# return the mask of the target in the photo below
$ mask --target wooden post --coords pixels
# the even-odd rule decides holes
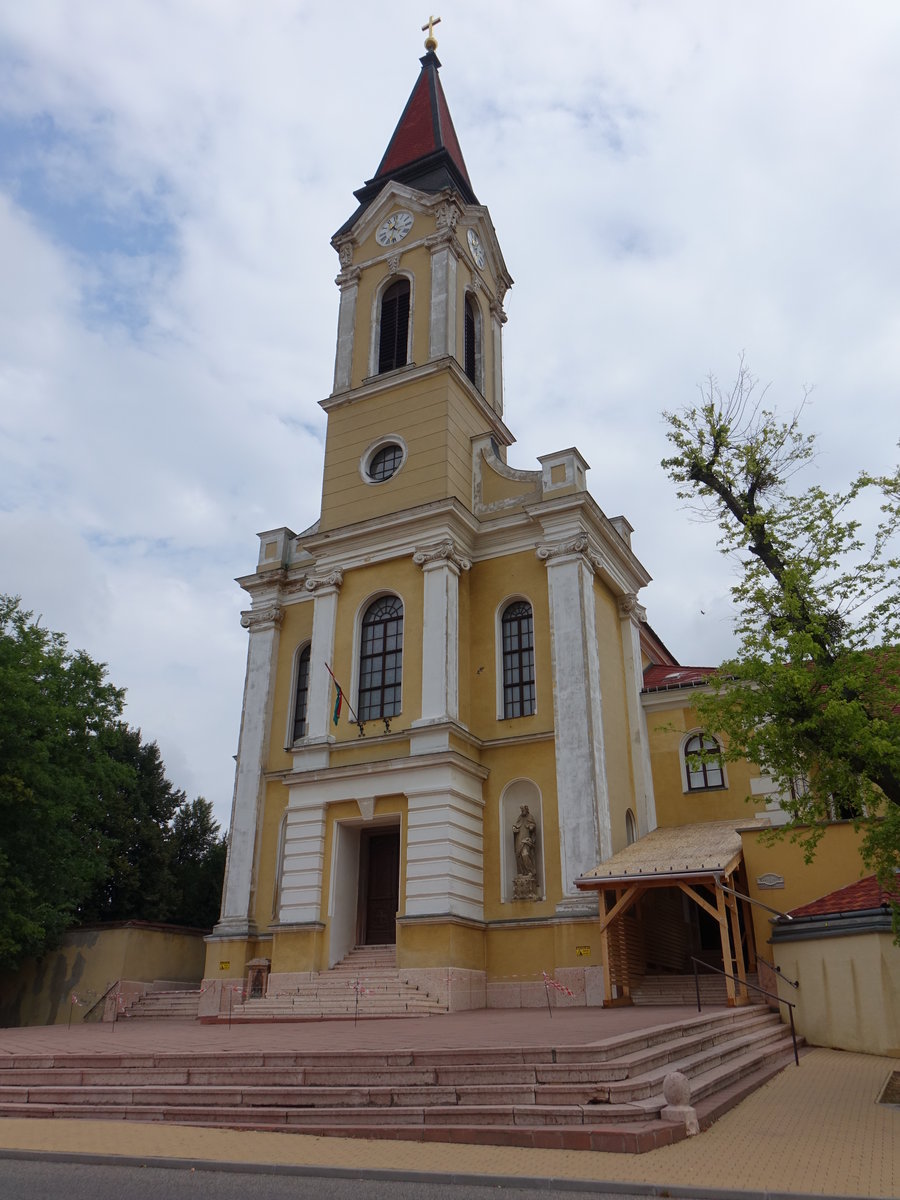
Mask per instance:
[[[612,988],[608,932],[608,927],[606,923],[606,892],[602,889],[599,894],[600,904],[601,925],[600,938],[600,954],[603,973],[604,1005],[609,1006],[612,1001]]]
[[[726,901],[730,916],[732,935],[735,949],[736,973],[740,981],[740,991],[737,1003],[744,1005],[749,1003],[748,990],[746,984],[746,973],[743,948],[741,938],[736,898],[727,895]]]
[[[723,962],[723,969],[728,972],[725,979],[727,1002],[729,1007],[735,1006],[735,988],[733,978],[733,964],[728,927],[728,915],[725,900],[725,893],[720,889],[716,887],[716,893],[718,914],[717,918],[719,922]]]

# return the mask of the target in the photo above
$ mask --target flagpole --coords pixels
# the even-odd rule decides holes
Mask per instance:
[[[350,702],[346,693],[338,681],[327,662],[325,662],[326,669],[347,705],[347,707],[353,718],[353,723],[361,727],[362,723]]]

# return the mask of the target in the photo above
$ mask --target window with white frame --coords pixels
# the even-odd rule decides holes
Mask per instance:
[[[725,780],[721,745],[715,737],[699,732],[687,738],[683,746],[683,755],[685,786],[688,792],[720,789],[725,787]]]
[[[502,715],[504,719],[533,715],[536,709],[534,638],[533,612],[530,604],[524,600],[515,600],[502,611],[501,624]]]
[[[360,641],[358,702],[358,717],[362,721],[391,717],[400,712],[401,703],[403,630],[403,604],[397,596],[388,595],[376,599],[367,609],[362,619]]]
[[[300,650],[297,661],[294,699],[293,742],[305,737],[307,733],[307,714],[311,649],[309,643]]]

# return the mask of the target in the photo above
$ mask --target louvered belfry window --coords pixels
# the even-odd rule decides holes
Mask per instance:
[[[310,646],[306,646],[300,653],[297,669],[297,683],[295,697],[294,726],[293,737],[294,741],[305,737],[307,732],[307,711],[309,676],[310,660]]]
[[[509,718],[531,715],[535,712],[535,683],[533,618],[531,606],[525,601],[517,601],[508,606],[502,616],[503,716]]]
[[[474,302],[470,296],[466,296],[464,315],[464,372],[472,382],[476,384],[476,318]]]
[[[371,604],[363,617],[361,638],[358,713],[361,721],[392,717],[400,712],[401,704],[403,622],[403,604],[396,596],[384,596]]]
[[[410,285],[408,280],[402,278],[389,287],[383,295],[381,306],[380,335],[378,372],[382,373],[403,366],[407,363],[407,350],[410,304]]]

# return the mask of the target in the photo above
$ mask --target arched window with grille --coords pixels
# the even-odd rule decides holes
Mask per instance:
[[[464,321],[463,366],[465,373],[479,390],[483,390],[483,354],[482,315],[477,301],[472,293],[467,293],[464,302]]]
[[[379,338],[378,374],[406,365],[408,341],[410,306],[410,281],[404,278],[398,280],[386,289],[381,299]]]
[[[502,708],[504,719],[532,715],[535,711],[535,674],[533,617],[531,605],[527,601],[517,600],[505,607],[501,619],[503,703]]]
[[[687,738],[683,746],[683,756],[685,787],[687,791],[697,791],[725,788],[724,768],[720,742],[713,736],[698,732]]]
[[[358,704],[358,714],[361,721],[391,717],[399,713],[401,708],[403,621],[403,605],[397,596],[384,596],[374,601],[367,609],[362,620],[360,650]]]
[[[293,740],[297,741],[307,735],[307,713],[310,661],[310,645],[306,645],[300,652],[297,660],[296,683],[294,698]]]

